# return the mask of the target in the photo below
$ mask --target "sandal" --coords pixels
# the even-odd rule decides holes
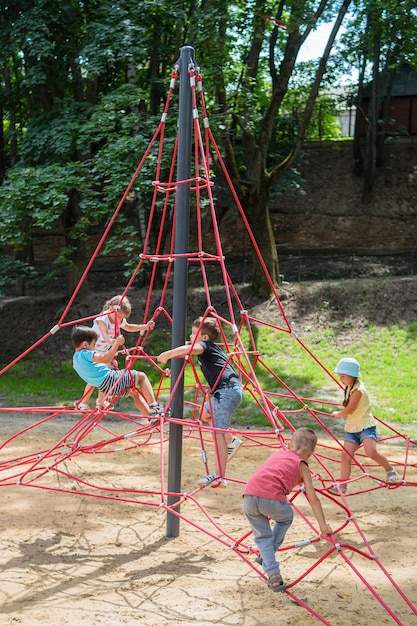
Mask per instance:
[[[398,475],[395,469],[393,468],[387,472],[386,481],[388,483],[396,483],[398,480]]]
[[[100,402],[97,399],[96,404],[96,408],[100,409],[101,410],[105,410],[112,406],[112,399],[110,400],[104,400]]]
[[[280,574],[278,572],[277,574],[273,574],[267,581],[267,585],[272,591],[276,592],[280,592],[285,590],[286,586],[282,579]]]

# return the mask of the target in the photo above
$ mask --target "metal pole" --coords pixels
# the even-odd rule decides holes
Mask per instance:
[[[191,171],[192,131],[192,105],[189,72],[190,65],[194,65],[194,48],[185,45],[181,50],[179,62],[179,75],[180,79],[179,102],[177,173],[177,182],[190,179]],[[174,260],[172,348],[184,344],[186,336],[188,273],[188,260],[186,256]],[[170,423],[169,435],[168,482],[168,491],[175,495],[169,495],[167,499],[168,506],[174,505],[179,499],[181,488],[182,450],[182,425]],[[190,182],[177,185],[176,194],[175,255],[187,254],[189,245],[190,201]],[[184,382],[181,370],[183,363],[183,359],[173,359],[171,363],[171,389],[178,382],[171,404],[171,415],[175,418],[183,418],[184,392]],[[168,537],[179,537],[179,518],[168,510],[166,533]]]

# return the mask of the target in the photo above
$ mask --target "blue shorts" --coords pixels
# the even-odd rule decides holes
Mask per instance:
[[[243,397],[243,388],[240,382],[236,381],[216,390],[209,401],[208,399],[204,405],[205,410],[212,416],[212,424],[215,428],[224,429],[229,428],[233,412],[241,404]]]
[[[346,432],[345,435],[345,442],[355,443],[358,447],[362,444],[363,440],[369,438],[377,440],[376,426],[374,426],[365,429],[359,432],[354,433]]]

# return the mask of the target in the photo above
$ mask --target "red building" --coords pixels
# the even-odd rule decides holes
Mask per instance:
[[[390,96],[390,104],[386,129],[387,134],[392,135],[401,135],[406,136],[417,135],[417,70],[413,69],[406,64],[401,70],[390,75],[385,82],[382,94],[381,103],[379,110],[378,118],[384,120],[384,109],[386,98]],[[366,135],[366,120],[368,112],[372,86],[372,82],[366,85],[363,92],[363,97],[361,106],[357,112],[360,117],[359,128],[360,136]]]

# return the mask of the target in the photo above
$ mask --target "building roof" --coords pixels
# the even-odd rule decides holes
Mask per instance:
[[[411,66],[404,64],[400,70],[393,72],[393,81],[391,94],[393,97],[410,96],[417,95],[417,69],[413,69]],[[372,81],[365,85],[363,91],[363,97],[369,97],[371,92]],[[384,84],[383,95],[386,95],[387,91],[387,84]]]

